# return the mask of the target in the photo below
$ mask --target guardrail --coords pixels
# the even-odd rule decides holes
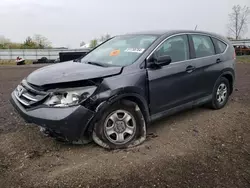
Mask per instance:
[[[231,40],[231,43],[234,45],[246,45],[250,46],[250,39],[245,39],[243,40]]]
[[[89,50],[87,49],[1,49],[0,52],[0,59],[7,60],[12,60],[17,58],[18,56],[28,60],[34,60],[39,59],[43,57],[47,57],[49,59],[55,59],[59,58],[59,53],[62,52],[85,52]]]

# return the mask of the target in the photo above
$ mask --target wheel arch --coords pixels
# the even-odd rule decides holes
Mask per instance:
[[[124,96],[117,100],[123,100],[130,101],[136,103],[139,107],[147,123],[149,122],[150,116],[149,112],[148,103],[141,97],[136,94],[134,96],[133,94],[131,95]]]
[[[122,94],[110,97],[105,103],[107,103],[107,105],[111,105],[116,102],[124,100],[130,101],[136,103],[139,107],[142,112],[143,115],[146,121],[147,122],[148,122],[150,117],[148,105],[147,101],[140,95],[136,93],[126,93]]]
[[[221,75],[220,77],[224,77],[229,81],[230,87],[230,96],[233,92],[234,85],[235,75],[230,71],[224,71]]]
[[[94,125],[94,124],[100,117],[103,111],[113,104],[120,101],[130,101],[136,103],[139,107],[145,120],[146,125],[147,125],[150,119],[150,115],[147,101],[140,95],[136,93],[125,93],[123,94],[115,95],[104,101],[99,104],[96,108],[96,114],[88,125],[87,129],[84,129],[88,132],[92,132]]]

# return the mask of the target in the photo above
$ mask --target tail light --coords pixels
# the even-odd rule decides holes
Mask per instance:
[[[234,49],[233,59],[236,59],[236,53]]]

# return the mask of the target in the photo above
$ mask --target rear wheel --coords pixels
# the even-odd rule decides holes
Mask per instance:
[[[210,105],[213,109],[220,109],[224,107],[227,103],[229,98],[230,91],[230,87],[228,79],[224,78],[226,77],[221,77],[216,83],[213,93],[213,97],[211,102]]]
[[[116,103],[111,106],[107,109],[105,111],[100,119],[95,124],[92,137],[95,142],[99,145],[106,148],[113,149],[127,148],[138,144],[138,140],[142,135],[145,136],[146,134],[145,123],[144,118],[138,106],[134,102],[128,101],[122,101],[117,103]]]

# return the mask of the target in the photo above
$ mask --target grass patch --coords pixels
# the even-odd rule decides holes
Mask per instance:
[[[16,65],[16,64],[15,60],[0,60],[0,66],[3,65]],[[25,60],[25,64],[32,64],[33,61],[31,60]]]
[[[250,63],[250,55],[246,55],[248,56],[237,56],[237,62],[242,63]]]

